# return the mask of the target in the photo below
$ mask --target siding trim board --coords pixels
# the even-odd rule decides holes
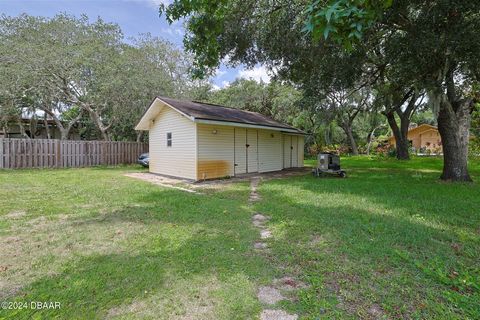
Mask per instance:
[[[243,128],[253,128],[258,129],[273,130],[281,132],[295,133],[301,135],[303,135],[303,133],[298,133],[298,130],[284,128],[272,126],[258,125],[252,124],[248,124],[237,122],[229,121],[211,120],[195,118],[194,122],[204,124],[213,124],[227,126],[231,126]]]

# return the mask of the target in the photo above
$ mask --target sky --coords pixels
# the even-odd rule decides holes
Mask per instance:
[[[117,23],[121,28],[126,38],[135,36],[142,33],[150,33],[155,36],[158,36],[171,42],[178,46],[183,48],[183,41],[184,30],[180,21],[169,26],[164,17],[159,17],[158,10],[159,4],[167,0],[0,0],[0,14],[5,14],[9,16],[16,16],[23,13],[36,16],[51,17],[58,13],[65,12],[77,16],[85,13],[92,21],[99,17],[106,21]],[[224,87],[237,78],[253,79],[259,81],[269,82],[270,80],[266,69],[259,65],[252,69],[246,69],[241,66],[234,68],[230,68],[222,65],[217,71],[215,76],[211,79],[215,89]]]

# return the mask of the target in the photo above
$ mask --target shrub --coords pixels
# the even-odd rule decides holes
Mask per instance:
[[[480,138],[478,137],[476,137],[472,139],[469,144],[469,158],[472,159],[480,159]]]

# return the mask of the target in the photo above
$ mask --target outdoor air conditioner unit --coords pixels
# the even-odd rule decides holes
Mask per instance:
[[[320,153],[317,157],[317,167],[311,172],[316,176],[320,176],[324,173],[336,174],[341,177],[346,177],[346,172],[343,170],[341,170],[340,163],[340,156],[330,153]]]
[[[322,170],[333,170],[335,171],[340,169],[340,157],[337,155],[329,153],[320,153],[319,155],[318,153],[317,163],[318,161],[317,167]]]

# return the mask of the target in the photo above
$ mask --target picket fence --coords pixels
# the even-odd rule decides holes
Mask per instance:
[[[114,165],[135,163],[139,155],[148,151],[148,144],[136,142],[104,141],[84,141],[62,140],[40,139],[23,139],[5,138],[0,140],[0,168],[16,169],[17,168],[55,168],[78,167],[84,167],[100,165]]]

